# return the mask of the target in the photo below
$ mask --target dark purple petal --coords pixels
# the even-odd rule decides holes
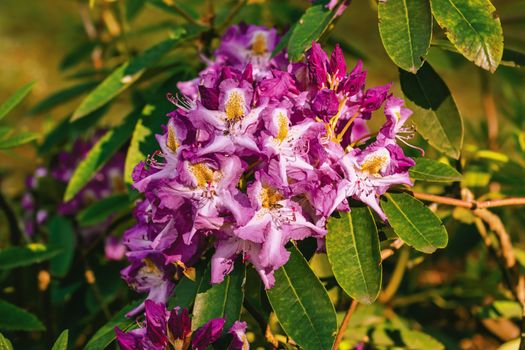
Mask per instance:
[[[167,340],[166,327],[166,310],[165,305],[156,303],[148,299],[145,302],[146,326],[146,333],[148,338],[153,344],[158,345],[162,345],[166,344]]]
[[[168,321],[168,325],[171,335],[175,339],[179,339],[184,340],[187,336],[191,334],[191,321],[189,317],[188,309],[184,308],[182,311],[178,306],[171,311],[170,316]]]
[[[245,334],[247,327],[247,322],[236,321],[233,325],[228,332],[233,335],[233,339],[228,348],[228,350],[249,350],[250,346]]]
[[[343,52],[342,51],[338,43],[336,45],[332,53],[330,61],[330,67],[331,73],[336,79],[341,80],[345,77],[347,68],[346,63]]]
[[[328,71],[327,73],[328,58],[326,54],[321,47],[317,42],[313,41],[311,49],[307,52],[307,61],[310,78],[317,86],[318,88],[322,88],[325,85],[327,78]]]
[[[218,89],[212,88],[208,88],[202,85],[200,85],[198,89],[199,89],[200,96],[202,105],[206,108],[210,110],[217,110],[219,107],[219,93]]]
[[[321,118],[325,121],[328,121],[332,116],[336,115],[339,109],[339,102],[334,90],[324,89],[317,93],[313,101],[312,106],[312,110]]]
[[[225,323],[225,319],[221,318],[217,318],[209,321],[204,325],[195,331],[192,338],[192,350],[204,350],[208,346],[217,340],[221,336],[223,327]]]
[[[122,350],[141,350],[142,348],[140,342],[140,338],[135,335],[136,334],[130,333],[126,333],[122,331],[117,327],[114,328],[116,334],[116,338]]]

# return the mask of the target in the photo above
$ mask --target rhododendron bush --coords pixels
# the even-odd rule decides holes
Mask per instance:
[[[34,115],[54,110],[83,93],[64,118],[42,135],[0,126],[0,149],[8,149],[33,141],[41,162],[25,180],[24,190],[10,200],[0,196],[7,232],[1,243],[0,349],[102,349],[119,347],[124,350],[251,349],[524,349],[525,251],[521,249],[524,149],[522,52],[504,46],[501,22],[489,0],[380,1],[367,10],[378,14],[378,29],[369,22],[366,31],[376,31],[386,56],[378,63],[374,55],[346,38],[345,31],[357,30],[352,20],[361,9],[349,1],[215,1],[97,0],[79,4],[88,41],[67,54],[61,67],[81,83],[46,97],[33,108]],[[441,71],[461,69],[480,78],[482,118],[464,119]],[[33,88],[26,84],[0,107],[0,119],[14,108]],[[398,75],[376,73],[385,65],[398,66]],[[464,90],[473,90],[474,81],[461,81]]]

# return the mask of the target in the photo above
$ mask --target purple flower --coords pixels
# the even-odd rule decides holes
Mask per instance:
[[[229,333],[233,335],[233,339],[228,348],[228,350],[249,350],[250,348],[249,343],[246,336],[247,322],[236,321],[230,329]]]

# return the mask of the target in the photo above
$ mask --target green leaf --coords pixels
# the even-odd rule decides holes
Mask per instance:
[[[409,169],[410,177],[416,180],[426,181],[433,182],[452,182],[461,181],[462,177],[459,172],[449,165],[441,162],[425,158],[415,158],[416,165]]]
[[[271,305],[284,331],[304,350],[320,350],[331,349],[334,341],[334,335],[337,330],[337,322],[334,307],[323,285],[315,275],[302,255],[295,246],[290,249],[291,254],[288,262],[275,272],[275,286],[266,291]]]
[[[0,126],[0,141],[1,141],[7,138],[14,132],[14,128],[5,126]]]
[[[428,0],[420,0],[416,1],[406,0],[389,0],[387,1],[380,1],[378,6],[379,26],[380,35],[384,46],[388,54],[394,63],[404,70],[416,73],[421,66],[430,46],[430,42],[432,33],[432,17]]]
[[[395,232],[405,243],[424,253],[432,253],[438,248],[445,248],[448,242],[448,235],[440,219],[428,208],[421,202],[410,195],[403,193],[387,193],[382,197],[381,206],[388,218],[388,220]]]
[[[328,223],[328,233],[326,237],[326,250],[335,277],[342,289],[354,299],[363,304],[370,304],[375,301],[381,288],[382,273],[381,264],[381,258],[377,228],[373,217],[368,207],[355,207],[348,213],[340,213],[341,218],[330,217]]]
[[[130,206],[129,196],[125,192],[107,197],[95,202],[78,213],[77,220],[81,226],[89,226],[97,224],[106,220],[112,215],[128,209]]]
[[[522,316],[522,307],[518,302],[509,300],[496,300],[491,304],[482,306],[476,313],[477,316],[484,319],[520,319]]]
[[[13,109],[27,96],[34,86],[34,82],[25,85],[20,88],[2,104],[0,106],[0,121]]]
[[[13,350],[13,347],[11,341],[5,337],[0,332],[0,350]]]
[[[306,50],[311,46],[312,42],[318,40],[335,18],[336,8],[332,10],[327,9],[324,3],[319,3],[308,8],[298,22],[293,26],[289,39],[287,49],[290,60],[295,61],[300,60],[305,50]]]
[[[438,23],[445,31],[446,36],[454,45],[462,55],[475,64],[486,70],[493,72],[495,71],[501,60],[503,52],[503,34],[500,21],[495,13],[495,9],[489,0],[430,0],[433,15]]]
[[[425,333],[405,328],[396,328],[389,326],[379,326],[372,331],[370,335],[371,341],[375,348],[385,349],[383,348],[392,349],[394,348],[399,349],[422,350],[443,350],[445,349],[444,345],[429,335],[425,334]]]
[[[39,136],[38,134],[31,132],[22,132],[18,134],[9,138],[1,140],[0,143],[0,149],[6,149],[16,147],[25,144],[34,140]]]
[[[132,85],[137,79],[141,77],[145,70],[157,64],[159,59],[181,42],[187,32],[184,28],[180,28],[173,33],[172,37],[153,46],[138,56],[127,62],[122,65],[114,71],[84,99],[73,115],[71,119],[73,121],[81,118],[101,107]]]
[[[82,160],[75,170],[67,186],[64,197],[64,201],[69,201],[81,190],[102,167],[119,149],[130,137],[137,121],[139,113],[135,111],[126,117],[123,124],[106,132],[106,134],[101,138],[97,142],[88,153],[86,157]]]
[[[222,283],[210,286],[209,278],[210,272],[209,268],[205,273],[207,278],[202,281],[196,296],[193,310],[192,327],[194,330],[202,326],[211,319],[216,318],[225,318],[226,322],[224,328],[227,331],[240,316],[244,297],[244,287],[246,272],[244,264],[237,264],[232,272],[224,278]]]
[[[68,101],[95,87],[100,82],[96,81],[91,81],[85,82],[64,89],[52,94],[41,101],[34,107],[32,108],[31,113],[40,113],[44,111],[48,110],[60,104]]]
[[[400,69],[400,77],[401,87],[406,97],[409,101],[408,106],[414,110],[414,114],[412,118],[416,126],[417,130],[433,147],[451,157],[458,159],[460,154],[463,141],[463,121],[453,98],[448,88],[444,82],[428,63],[425,63],[416,74],[412,74]]]
[[[55,276],[64,277],[68,272],[73,261],[75,250],[75,233],[71,224],[67,219],[59,216],[54,216],[49,224],[49,247],[61,249],[61,253],[51,259],[50,264],[50,272]]]
[[[54,344],[51,350],[67,350],[68,342],[68,336],[69,332],[66,328],[60,335]]]
[[[131,318],[127,318],[125,315],[132,310],[139,306],[143,301],[139,300],[132,303],[128,305],[122,309],[110,320],[103,326],[99,329],[97,331],[89,341],[84,348],[84,350],[99,350],[104,349],[116,339],[114,328],[118,326],[121,330],[125,331],[131,328],[135,324],[135,320]]]
[[[44,326],[38,318],[32,314],[6,301],[0,299],[0,315],[3,315],[0,318],[0,329],[12,331],[41,331],[46,330]]]
[[[33,244],[26,247],[10,247],[0,251],[0,270],[6,270],[19,267],[26,266],[41,262],[52,258],[60,253],[61,249],[54,247],[47,247],[41,244]]]

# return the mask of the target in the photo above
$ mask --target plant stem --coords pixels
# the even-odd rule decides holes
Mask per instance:
[[[182,8],[174,1],[164,1],[163,3],[170,7],[171,8],[178,14],[182,17],[187,21],[195,25],[201,26],[201,24],[193,18]]]
[[[246,4],[248,0],[239,0],[237,4],[231,11],[228,15],[225,21],[221,24],[219,28],[219,32],[220,32],[229,26],[235,17],[239,12]]]
[[[525,197],[520,197],[500,199],[484,201],[469,201],[453,198],[429,194],[417,192],[412,192],[414,197],[422,200],[427,201],[448,205],[462,207],[473,210],[478,209],[483,209],[496,207],[509,206],[518,206],[525,205]]]
[[[400,253],[394,270],[389,282],[387,286],[384,290],[379,297],[379,301],[383,303],[388,303],[397,291],[403,279],[404,274],[406,270],[407,264],[409,260],[410,254],[410,250],[405,247],[400,249]]]
[[[337,334],[337,335],[336,339],[332,348],[332,350],[336,350],[338,349],[341,342],[344,334],[348,326],[348,324],[352,315],[357,307],[358,303],[355,299],[353,299],[351,304],[345,315],[340,328]]]

